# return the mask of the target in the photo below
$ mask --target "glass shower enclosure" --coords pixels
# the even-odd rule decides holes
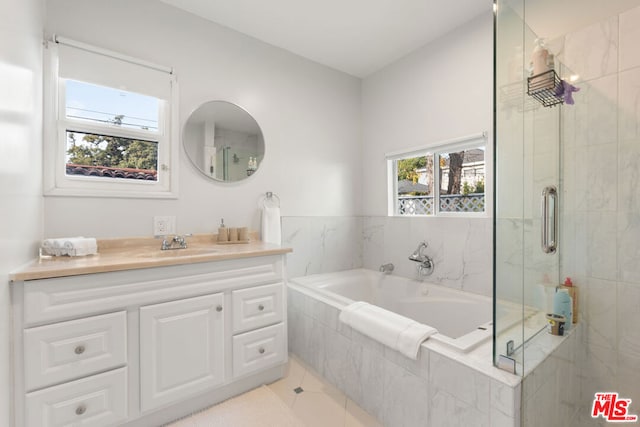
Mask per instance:
[[[562,249],[559,226],[562,186],[560,171],[561,158],[560,115],[561,107],[554,102],[553,92],[549,103],[544,97],[535,97],[531,84],[547,78],[547,74],[536,81],[529,78],[531,51],[536,45],[537,36],[527,25],[525,19],[527,15],[526,2],[515,0],[496,0],[495,5],[495,100],[494,123],[495,147],[494,274],[494,364],[520,375],[525,375],[524,343],[547,328],[546,318],[556,286],[560,283],[559,258]],[[564,74],[556,64],[555,71],[560,75]]]

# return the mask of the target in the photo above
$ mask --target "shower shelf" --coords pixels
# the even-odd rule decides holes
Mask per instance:
[[[520,81],[511,83],[504,85],[500,88],[500,101],[503,107],[507,109],[515,108],[519,112],[525,112],[535,110],[540,108],[540,104],[534,99],[530,97],[526,97],[524,94],[524,83],[521,79]]]
[[[527,94],[538,100],[544,107],[551,107],[565,102],[562,95],[563,91],[562,83],[557,73],[553,70],[547,71],[527,78]]]

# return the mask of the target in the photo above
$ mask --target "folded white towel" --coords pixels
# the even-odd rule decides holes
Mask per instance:
[[[281,244],[281,227],[280,208],[272,206],[264,206],[262,210],[262,242]]]
[[[414,360],[417,358],[421,343],[437,332],[435,328],[417,322],[413,320],[365,302],[359,301],[351,304],[343,309],[338,319],[356,330],[374,339]]]

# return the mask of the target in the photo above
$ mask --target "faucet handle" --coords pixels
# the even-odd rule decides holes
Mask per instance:
[[[379,267],[379,271],[386,274],[390,274],[394,269],[394,265],[391,263],[386,263],[388,264],[384,264]]]

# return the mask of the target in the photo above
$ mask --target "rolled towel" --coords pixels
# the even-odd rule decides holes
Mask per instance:
[[[97,252],[97,242],[95,238],[75,237],[67,238],[45,239],[42,244],[43,251],[49,255],[60,256],[64,255],[73,256],[84,256],[98,253]]]
[[[45,239],[42,243],[42,249],[46,255],[59,256],[62,254],[62,246],[63,242],[62,239]]]
[[[354,329],[374,339],[412,359],[417,359],[421,343],[437,332],[435,328],[420,323],[400,315],[362,301],[358,301],[349,305],[342,310],[339,317],[340,321],[350,326]]]
[[[93,254],[97,253],[97,242],[95,238],[75,237],[77,238],[69,238],[65,239],[63,246],[65,251],[65,254],[71,256],[84,256]]]
[[[63,247],[66,249],[76,249],[96,247],[97,245],[96,239],[94,238],[74,237],[76,238],[69,238],[63,239]]]

